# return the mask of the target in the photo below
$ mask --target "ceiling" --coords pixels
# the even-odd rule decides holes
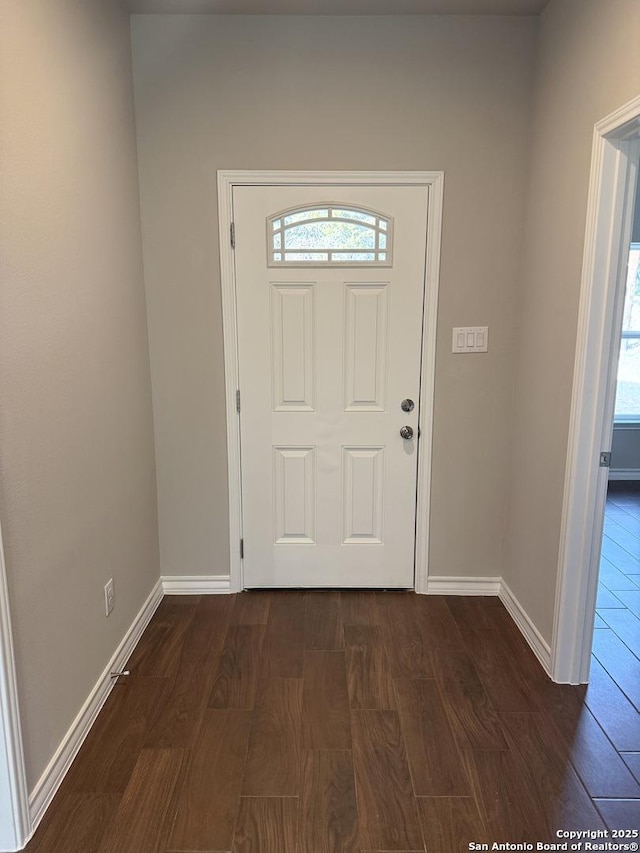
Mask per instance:
[[[235,14],[246,15],[271,14],[330,15],[420,15],[439,14],[462,15],[538,15],[546,5],[549,0],[123,0],[130,12],[141,13],[198,14]]]

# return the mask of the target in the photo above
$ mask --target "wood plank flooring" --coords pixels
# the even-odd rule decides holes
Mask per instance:
[[[609,485],[606,504],[602,556],[600,567],[593,650],[595,676],[601,687],[604,680],[601,669],[611,678],[635,711],[640,713],[640,482],[611,481]],[[624,738],[640,752],[640,740],[628,731]],[[634,712],[629,708],[617,712],[631,718]]]
[[[629,823],[635,827],[640,825],[639,785],[640,781],[640,482],[609,482],[606,506],[590,682],[585,701],[591,713],[581,718],[575,735],[574,760],[586,787],[607,827]]]
[[[618,645],[637,635],[629,615],[618,621],[604,608],[590,688],[552,685],[499,601],[487,598],[420,597],[407,593],[274,591],[189,599],[165,598],[130,660],[131,676],[117,684],[28,849],[29,853],[355,853],[454,853],[469,849],[469,843],[554,841],[556,829],[634,828],[640,821],[640,719],[628,655],[640,662],[627,644],[621,672],[613,663]]]

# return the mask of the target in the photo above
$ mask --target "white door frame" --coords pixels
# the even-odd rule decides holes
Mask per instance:
[[[2,533],[0,526],[0,851],[16,851],[22,849],[30,833],[29,801],[25,770],[14,654]]]
[[[233,187],[240,186],[397,185],[423,186],[428,188],[425,282],[425,297],[421,367],[419,464],[418,469],[415,564],[415,590],[422,593],[427,591],[432,440],[437,314],[444,178],[444,172],[310,171],[234,171],[220,170],[218,174],[218,204],[226,399],[228,469],[229,489],[230,587],[232,592],[239,592],[244,587],[240,543],[242,532],[241,470],[239,417],[236,408],[236,392],[239,387],[235,268],[230,232],[233,221]]]
[[[554,681],[575,684],[588,682],[604,514],[609,469],[599,465],[600,452],[611,450],[618,352],[620,343],[628,251],[631,233],[640,141],[640,101],[638,97],[597,123],[594,131],[571,412],[556,595],[551,668]]]

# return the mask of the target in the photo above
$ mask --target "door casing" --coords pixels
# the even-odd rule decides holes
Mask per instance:
[[[240,592],[244,586],[240,542],[242,538],[242,495],[239,417],[236,404],[236,394],[238,387],[238,349],[234,252],[231,242],[233,218],[233,190],[235,186],[272,186],[371,185],[408,185],[428,187],[425,281],[425,293],[421,363],[420,415],[420,443],[417,484],[415,559],[415,591],[423,593],[427,592],[429,536],[430,495],[437,316],[444,181],[444,172],[310,171],[238,171],[218,170],[218,205],[223,324],[227,434],[230,557],[230,592]]]

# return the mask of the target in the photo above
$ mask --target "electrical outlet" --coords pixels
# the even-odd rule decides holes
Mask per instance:
[[[112,577],[107,583],[104,588],[105,600],[105,611],[107,618],[112,611],[114,607],[115,601],[115,595],[114,582]]]

